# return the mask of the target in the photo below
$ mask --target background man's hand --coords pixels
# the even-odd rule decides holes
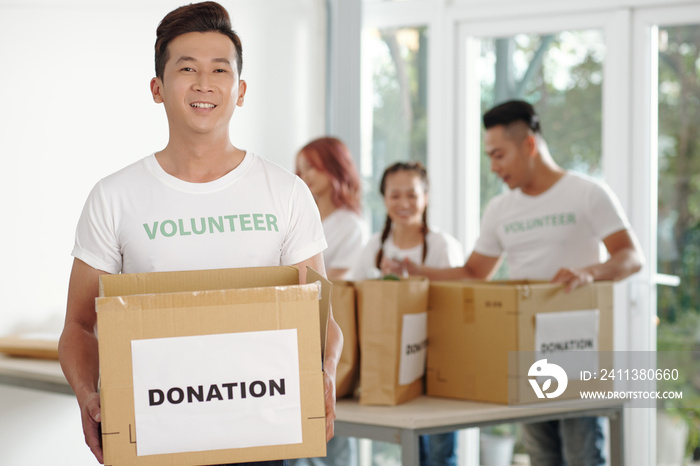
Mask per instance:
[[[594,282],[594,276],[588,271],[581,269],[561,268],[550,282],[555,283],[560,283],[566,285],[565,293],[568,293],[577,288]]]

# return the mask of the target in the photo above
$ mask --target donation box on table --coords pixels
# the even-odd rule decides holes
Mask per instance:
[[[424,379],[428,346],[427,338],[428,301],[429,283],[427,279],[419,278],[396,280],[366,280],[358,283],[358,300],[360,355],[360,404],[391,406],[402,404],[416,398],[424,393]]]
[[[427,395],[497,403],[519,404],[541,401],[530,380],[537,369],[536,361],[548,360],[547,366],[559,361],[567,371],[567,389],[556,399],[579,398],[580,390],[610,390],[613,381],[586,381],[576,380],[581,370],[592,372],[612,366],[613,334],[613,287],[611,282],[596,282],[566,293],[562,285],[540,282],[518,281],[497,282],[433,282],[430,286],[428,322]]]

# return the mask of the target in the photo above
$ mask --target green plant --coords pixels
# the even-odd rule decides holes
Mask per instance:
[[[658,361],[658,368],[678,369],[678,376],[677,380],[660,381],[657,387],[659,391],[678,391],[683,393],[683,399],[675,399],[659,400],[657,407],[662,409],[670,415],[682,418],[689,428],[689,436],[686,454],[691,454],[700,443],[700,382],[698,378],[700,362],[699,356],[700,342],[700,315],[695,309],[687,309],[683,312],[676,314],[676,320],[672,322],[663,322],[659,324],[657,337]]]
[[[515,435],[515,425],[511,424],[500,424],[494,425],[484,427],[480,429],[481,433],[497,436],[511,436]]]

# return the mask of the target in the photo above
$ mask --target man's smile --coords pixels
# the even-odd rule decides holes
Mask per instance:
[[[201,108],[206,109],[215,108],[216,106],[215,104],[202,102],[195,102],[190,104],[191,107],[196,108]]]

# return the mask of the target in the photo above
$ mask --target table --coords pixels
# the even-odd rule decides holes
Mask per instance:
[[[0,355],[0,384],[9,385],[19,387],[72,395],[73,391],[68,384],[59,365],[58,361],[24,358],[9,357],[4,355]]]
[[[388,407],[359,405],[357,400],[346,399],[337,401],[335,431],[337,435],[366,438],[401,444],[403,466],[419,466],[419,446],[418,439],[419,435],[442,433],[472,427],[477,427],[512,422],[533,422],[593,415],[598,416],[606,416],[610,418],[610,466],[620,466],[624,465],[623,426],[624,404],[619,400],[591,400],[549,401],[542,403],[518,406],[511,406],[423,396],[399,406]]]
[[[539,404],[516,406],[501,405],[422,396],[412,401],[395,407],[362,406],[354,399],[345,399],[337,401],[337,416],[335,428],[337,435],[365,438],[400,444],[402,449],[402,465],[407,466],[417,466],[419,462],[419,448],[418,439],[420,435],[448,432],[460,429],[512,422],[532,422],[592,415],[606,416],[610,418],[611,466],[624,466],[623,429],[624,404],[618,400],[591,400],[549,401]],[[57,361],[14,358],[0,355],[0,384],[73,395],[63,374]]]

